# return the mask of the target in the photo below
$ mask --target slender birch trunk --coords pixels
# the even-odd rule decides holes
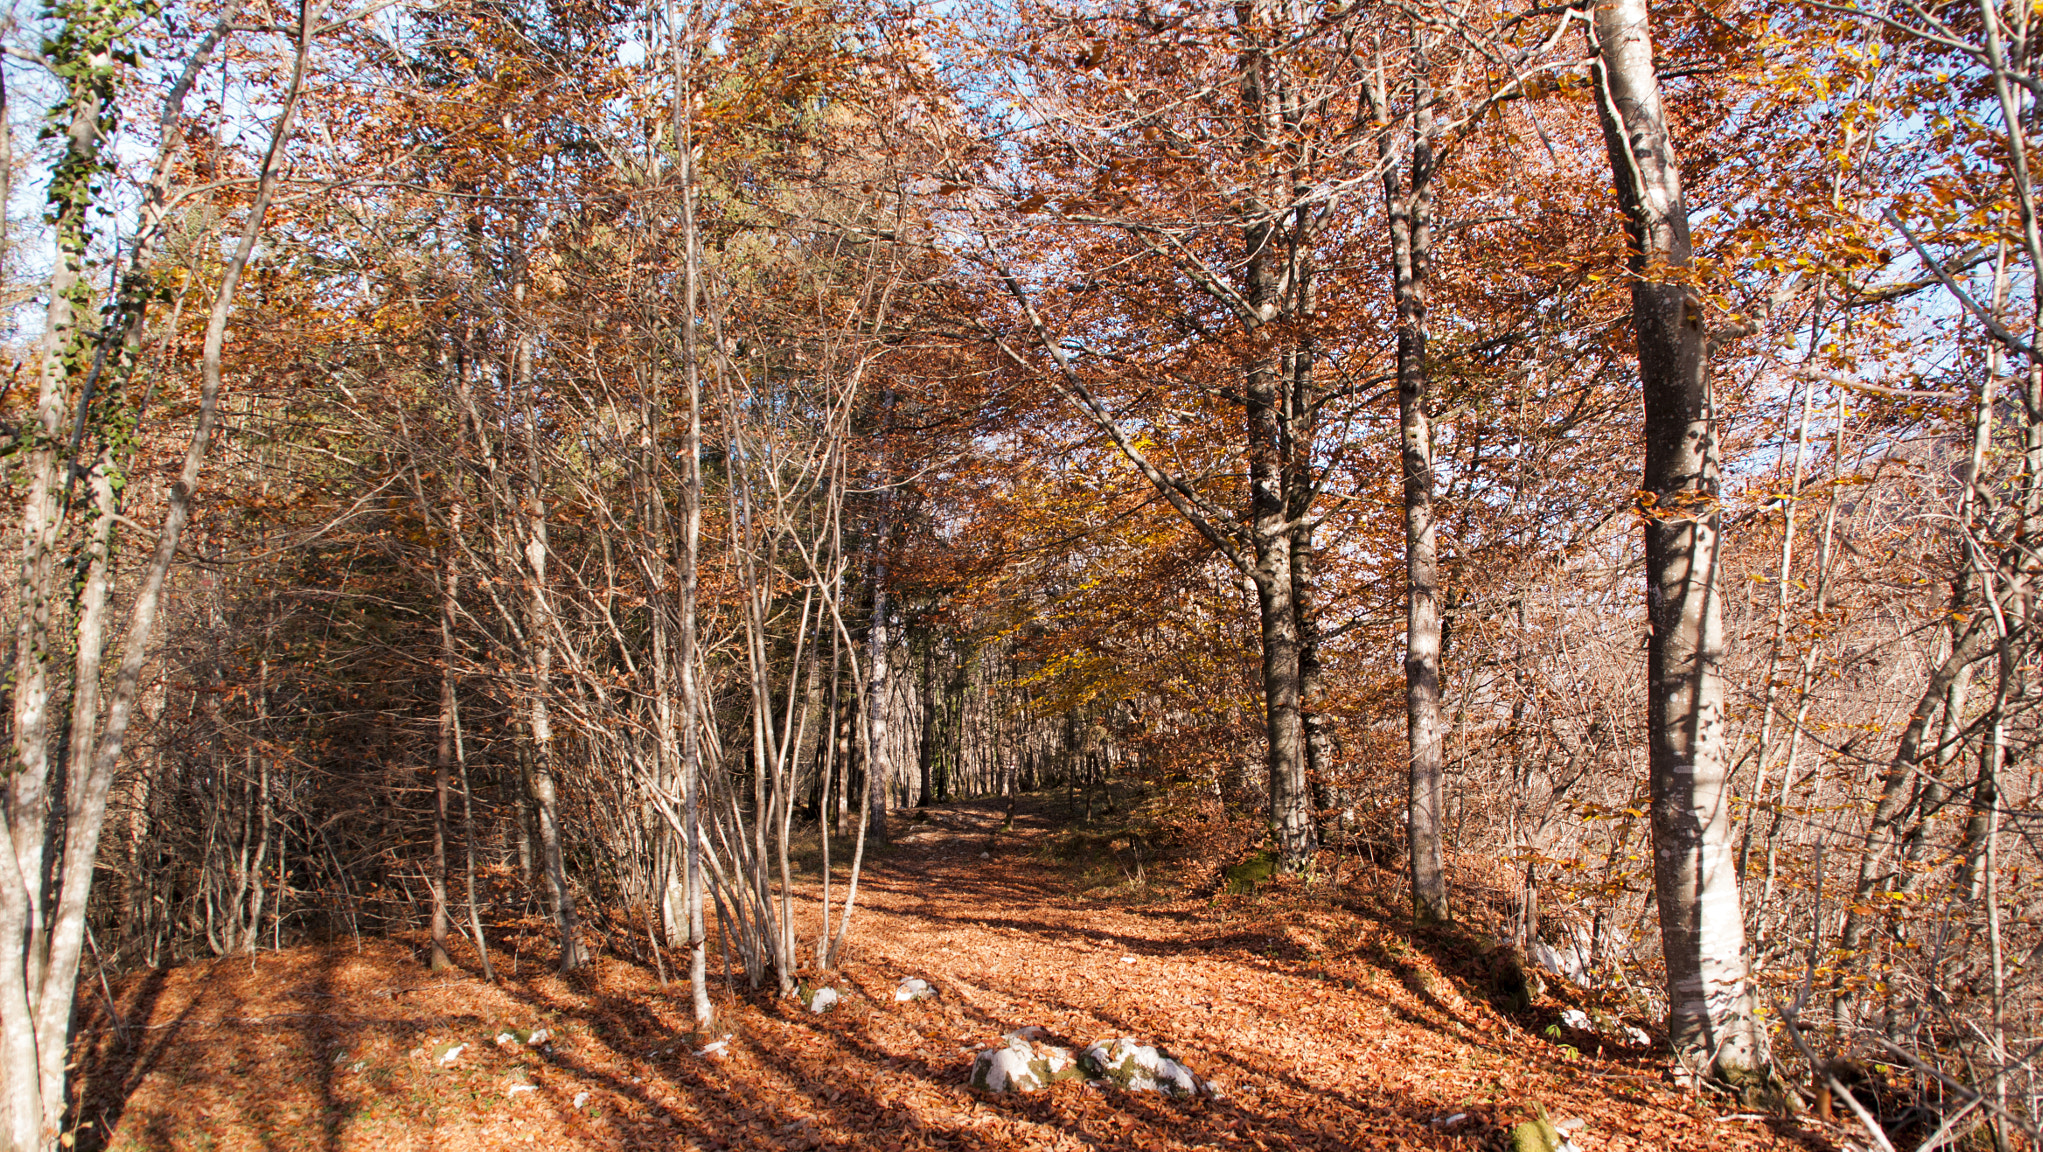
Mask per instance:
[[[540,841],[542,877],[560,937],[560,966],[563,972],[572,972],[587,962],[574,896],[568,882],[563,857],[554,759],[555,753],[549,699],[553,678],[553,651],[548,638],[550,607],[546,592],[548,550],[544,504],[537,487],[527,495],[525,556],[530,584],[528,635],[529,677],[527,719],[532,754],[530,782]]]
[[[865,736],[866,798],[867,815],[863,819],[863,826],[872,823],[878,836],[886,842],[888,801],[886,789],[891,771],[886,741],[888,730],[887,707],[889,675],[889,651],[888,550],[890,534],[889,503],[885,493],[878,510],[873,557],[871,561],[872,609],[867,641],[867,719]]]
[[[469,925],[484,977],[495,983],[495,974],[479,912],[476,889],[475,832],[472,790],[467,765],[461,721],[455,628],[460,583],[454,543],[461,533],[463,509],[459,502],[448,509],[450,544],[443,557],[441,620],[443,699],[452,761],[456,769],[462,802],[465,896]]]
[[[449,576],[443,586],[440,620],[442,665],[435,765],[435,804],[432,857],[432,898],[429,969],[438,973],[452,966],[446,948],[449,923],[447,892],[448,869],[446,848],[451,767],[454,757],[456,690],[454,666],[453,622],[455,587],[453,576],[453,542],[445,547],[441,566]],[[455,526],[451,515],[451,533]]]
[[[681,454],[684,460],[682,555],[676,559],[679,578],[677,652],[682,754],[681,765],[684,802],[684,857],[690,981],[694,1020],[700,1032],[708,1031],[714,1018],[706,981],[704,901],[704,861],[700,787],[703,775],[699,734],[702,715],[698,681],[697,592],[702,513],[702,395],[697,338],[699,297],[702,287],[701,248],[697,234],[695,146],[689,117],[691,72],[685,49],[694,45],[695,30],[678,27],[672,2],[667,9],[676,69],[674,128],[681,168],[684,263],[684,295],[682,353],[687,409]]]

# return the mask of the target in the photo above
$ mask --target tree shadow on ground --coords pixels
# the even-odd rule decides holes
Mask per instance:
[[[1350,946],[1339,956],[1303,957],[1249,905],[1225,910],[1247,922],[1226,924],[1185,908],[1112,907],[1072,898],[1053,867],[1022,849],[989,863],[956,849],[1002,818],[1001,802],[941,809],[864,877],[854,959],[831,979],[846,1001],[822,1016],[763,991],[721,996],[716,1036],[731,1035],[724,1058],[700,1056],[685,983],[662,984],[644,965],[610,957],[572,979],[532,970],[496,985],[429,979],[399,947],[369,958],[309,950],[297,971],[317,974],[301,991],[314,1009],[266,1027],[211,1027],[244,1011],[225,987],[165,1001],[165,973],[143,973],[125,983],[132,1043],[110,1037],[111,1021],[87,1029],[88,1096],[125,1150],[192,1148],[194,1130],[163,1098],[180,1060],[200,1071],[253,1066],[260,1049],[292,1043],[296,1051],[267,1064],[275,1082],[234,1095],[209,1128],[267,1148],[348,1149],[426,1143],[449,1149],[496,1148],[544,1137],[545,1146],[688,1149],[949,1147],[993,1152],[1021,1147],[1306,1148],[1500,1146],[1527,1094],[1505,1075],[1485,1090],[1439,1076],[1364,1075],[1375,1061],[1424,1060],[1416,1069],[1479,1059],[1549,1061],[1519,1048],[1525,1038],[1445,987],[1454,942]],[[1198,1061],[1197,1073],[1227,1083],[1223,1098],[1186,1100],[1065,1083],[1031,1095],[991,1095],[965,1086],[974,1051],[1021,1024],[1049,1026],[1072,1048],[1117,1034],[1166,1044]],[[1283,1042],[1290,1030],[1335,1028],[1326,1005],[1362,997],[1365,971],[1376,972],[1375,1020],[1409,1029],[1407,1056],[1348,1050],[1353,1065],[1307,1064]],[[559,1038],[547,1049],[498,1050],[488,1035],[511,1017],[548,1026]],[[1558,1076],[1576,1101],[1602,1094],[1641,1113],[1660,1107],[1599,1076]],[[1205,967],[1216,991],[1159,1003],[1178,961]],[[1281,1012],[1270,994],[1228,1005],[1246,1027],[1190,1031],[1246,988],[1280,985]],[[480,1045],[445,1068],[411,1045],[439,1035]],[[942,990],[937,1001],[894,1001],[896,978],[921,972]],[[365,1089],[372,1049],[389,1063],[388,1101]],[[1045,964],[1084,954],[1089,970],[1049,979]],[[1009,966],[976,966],[975,949],[1015,951]],[[185,1056],[201,1039],[224,1046],[208,1064]],[[365,982],[391,986],[390,1001],[364,999]],[[1415,1043],[1444,1049],[1418,1057]],[[1218,971],[1243,986],[1214,984]]]

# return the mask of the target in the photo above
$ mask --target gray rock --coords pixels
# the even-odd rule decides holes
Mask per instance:
[[[899,984],[894,996],[895,1001],[902,1002],[934,998],[938,993],[924,979],[913,977],[906,977]]]
[[[1204,1086],[1191,1070],[1151,1046],[1141,1045],[1134,1039],[1126,1037],[1110,1041],[1099,1041],[1083,1050],[1079,1057],[1080,1065],[1092,1077],[1129,1091],[1160,1091],[1176,1097],[1193,1096],[1203,1091]]]
[[[1012,1035],[1003,1047],[984,1050],[978,1053],[970,1072],[969,1086],[996,1093],[1036,1091],[1060,1081],[1082,1078],[1082,1071],[1068,1050]]]

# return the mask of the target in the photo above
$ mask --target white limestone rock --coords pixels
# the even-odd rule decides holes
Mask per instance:
[[[1177,1097],[1190,1097],[1203,1091],[1203,1084],[1190,1069],[1151,1046],[1141,1045],[1134,1039],[1126,1037],[1110,1041],[1099,1041],[1083,1050],[1079,1057],[1080,1064],[1091,1077],[1130,1091],[1159,1091]]]
[[[1596,1033],[1611,1040],[1637,1047],[1649,1047],[1652,1039],[1645,1031],[1626,1022],[1615,1014],[1596,1008],[1591,1013],[1572,1007],[1561,1014],[1560,1023],[1564,1028]]]
[[[1568,918],[1548,921],[1546,930],[1557,935],[1555,940],[1536,939],[1529,944],[1529,955],[1536,965],[1553,976],[1583,987],[1591,987],[1593,983],[1594,963],[1590,923]]]
[[[811,1014],[822,1014],[839,1003],[842,998],[836,989],[829,987],[821,987],[812,992],[808,1007]]]
[[[970,1073],[969,1086],[995,1093],[1037,1091],[1062,1080],[1082,1078],[1082,1071],[1068,1050],[1012,1035],[1003,1046],[978,1052]]]
[[[895,1001],[904,1002],[935,998],[937,992],[924,979],[913,977],[906,977],[899,984],[894,996]]]

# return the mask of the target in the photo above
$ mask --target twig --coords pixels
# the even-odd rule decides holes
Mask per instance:
[[[1901,233],[1929,269],[1961,304],[1984,325],[1991,335],[2016,353],[2038,364],[2042,361],[2039,349],[2018,338],[1986,310],[1977,300],[1962,289],[1939,261],[1935,260],[1918,238],[1887,206],[1882,211],[1883,217]]]
[[[1981,1096],[1967,1103],[1953,1115],[1945,1118],[1933,1134],[1920,1144],[1916,1152],[1929,1152],[1945,1143],[1953,1144],[1948,1135],[1954,1126],[1981,1105],[1988,1106]],[[1978,1123],[1971,1126],[1971,1132],[1984,1121],[1979,1116]]]
[[[89,922],[84,926],[88,944],[93,954],[103,997],[111,1020],[124,1045],[128,1042],[128,1023],[116,1006],[105,972],[104,962],[98,949]]]
[[[1875,1119],[1835,1076],[1830,1070],[1819,1061],[1807,1044],[1793,1016],[1783,1005],[1778,1005],[1777,1010],[1796,1046],[1817,1075],[1825,1079],[1833,1094],[1850,1108],[1883,1152],[1897,1152]]]
[[[1877,1044],[1912,1065],[1915,1070],[1938,1081],[1952,1090],[1963,1094],[1989,1111],[1997,1114],[2017,1125],[2032,1139],[2039,1134],[2030,1121],[1998,1107],[1985,1098],[1981,1091],[1967,1087],[1917,1058],[1910,1052],[1880,1036],[1874,1038]]]
[[[1880,383],[1864,381],[1814,368],[1804,368],[1797,375],[1801,378],[1808,378],[1867,393],[1902,399],[1941,402],[1956,402],[1970,399],[1969,392],[1962,390],[1924,390],[1901,388]]]

